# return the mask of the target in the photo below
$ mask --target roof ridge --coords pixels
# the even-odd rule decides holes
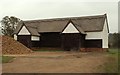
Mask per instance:
[[[93,16],[95,15],[91,16],[87,16],[75,17],[70,17],[60,18],[56,18],[46,19],[34,20],[28,20],[23,22],[30,23],[43,22],[50,22],[48,21],[52,22],[50,21],[56,21],[67,20],[72,19],[70,20],[79,19],[89,19],[98,18],[102,18],[106,16],[106,14],[102,15],[97,15]]]

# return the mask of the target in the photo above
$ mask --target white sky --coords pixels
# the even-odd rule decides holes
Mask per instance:
[[[99,15],[107,13],[109,24],[109,26],[110,32],[115,33],[113,32],[118,32],[118,0],[89,0],[89,3],[88,0],[0,0],[0,20],[5,16],[14,16],[20,18],[22,20],[28,20],[43,19],[54,18],[71,17],[85,16],[89,15],[87,16],[94,15]]]

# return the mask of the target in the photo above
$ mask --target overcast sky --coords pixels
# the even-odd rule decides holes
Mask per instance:
[[[102,15],[106,13],[107,13],[109,25],[110,32],[115,33],[113,32],[118,32],[118,0],[89,0],[89,2],[86,0],[0,0],[0,20],[5,16],[14,16],[20,18],[22,20],[30,20],[43,19],[54,18],[71,17],[87,16],[94,15]]]

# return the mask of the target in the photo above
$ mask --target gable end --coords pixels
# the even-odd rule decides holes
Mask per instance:
[[[71,20],[70,20],[62,31],[62,33],[80,33],[80,32]]]
[[[31,35],[31,34],[28,28],[24,25],[23,24],[17,34],[18,35]]]

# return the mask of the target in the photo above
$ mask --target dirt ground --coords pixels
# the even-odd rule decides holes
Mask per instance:
[[[13,59],[13,62],[9,63],[2,64],[3,70],[2,68],[3,73],[101,73],[102,71],[100,72],[98,67],[104,64],[106,61],[107,56],[106,53],[99,52],[101,53],[95,52],[81,52],[83,53],[79,52],[35,52],[30,54],[24,55],[10,55],[8,56],[13,56],[17,58]]]

